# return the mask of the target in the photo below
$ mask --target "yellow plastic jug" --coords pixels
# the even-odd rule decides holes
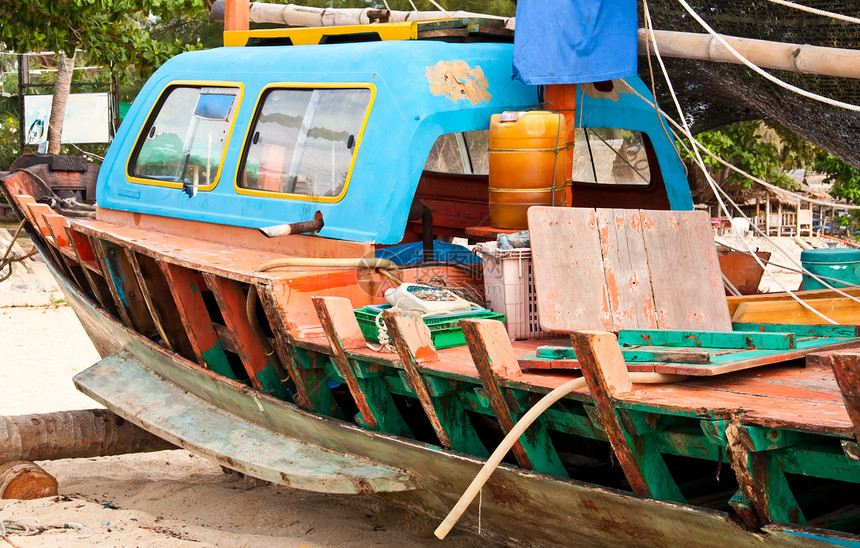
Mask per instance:
[[[565,144],[566,130],[564,117],[558,113],[546,111],[525,111],[496,114],[491,117],[489,140],[489,203],[491,225],[496,228],[509,229],[527,229],[527,209],[534,205],[565,206],[565,181],[566,165]]]

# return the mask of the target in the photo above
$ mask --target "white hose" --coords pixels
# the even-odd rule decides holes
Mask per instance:
[[[307,257],[287,257],[272,260],[260,265],[255,271],[260,272],[267,271],[275,268],[296,266],[305,267],[331,267],[335,268],[344,267],[354,267],[391,270],[398,271],[399,267],[394,263],[387,259],[367,257],[359,258],[329,258]]]
[[[513,445],[532,423],[552,405],[565,396],[574,391],[587,386],[584,377],[579,377],[571,380],[554,389],[537,402],[516,424],[506,436],[489,458],[450,512],[434,532],[435,536],[443,540],[458,521]],[[660,384],[680,381],[688,377],[679,375],[669,375],[654,373],[629,373],[632,382],[642,384]]]

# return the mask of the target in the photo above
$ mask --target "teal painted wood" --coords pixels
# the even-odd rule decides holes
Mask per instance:
[[[846,337],[851,338],[860,336],[860,328],[853,326],[829,325],[776,324],[734,323],[732,325],[734,331],[750,331],[788,333],[795,333],[798,338],[805,337]]]
[[[222,412],[210,403],[153,374],[135,357],[124,350],[110,355],[75,377],[76,387],[103,404],[110,402],[121,409],[135,409],[134,413],[124,413],[124,418],[179,446],[206,456],[223,465],[261,479],[301,489],[332,493],[394,492],[416,489],[415,478],[402,470],[332,452],[304,441],[285,437]]]
[[[712,348],[776,350],[788,350],[794,348],[794,333],[730,332],[674,330],[621,330],[618,335],[619,344],[626,345],[669,346]]]
[[[527,454],[535,471],[551,474],[565,478],[569,476],[550,437],[545,417],[541,417],[526,430],[519,440]],[[505,399],[514,422],[518,422],[531,406],[529,393],[521,390],[509,390],[510,397]]]
[[[293,347],[296,366],[300,371],[300,375],[303,379],[304,387],[312,409],[323,415],[333,417],[343,417],[344,414],[336,402],[327,382],[328,376],[325,370],[325,366],[329,361],[327,355],[321,360],[318,353],[298,347]]]

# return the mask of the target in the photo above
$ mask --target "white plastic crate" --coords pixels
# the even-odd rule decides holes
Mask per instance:
[[[547,338],[551,334],[540,329],[530,248],[507,250],[499,250],[497,242],[477,243],[475,251],[483,260],[483,267],[485,294],[489,308],[496,312],[505,314],[508,334],[512,340]]]

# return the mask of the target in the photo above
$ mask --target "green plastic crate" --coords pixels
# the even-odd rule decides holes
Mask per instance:
[[[459,323],[463,319],[493,319],[504,321],[505,315],[485,309],[481,311],[430,316],[423,319],[430,330],[433,344],[438,349],[465,345],[466,342]],[[367,340],[378,342],[378,331],[375,321],[377,316],[384,310],[391,307],[388,305],[377,305],[355,310],[355,314],[362,332]]]

